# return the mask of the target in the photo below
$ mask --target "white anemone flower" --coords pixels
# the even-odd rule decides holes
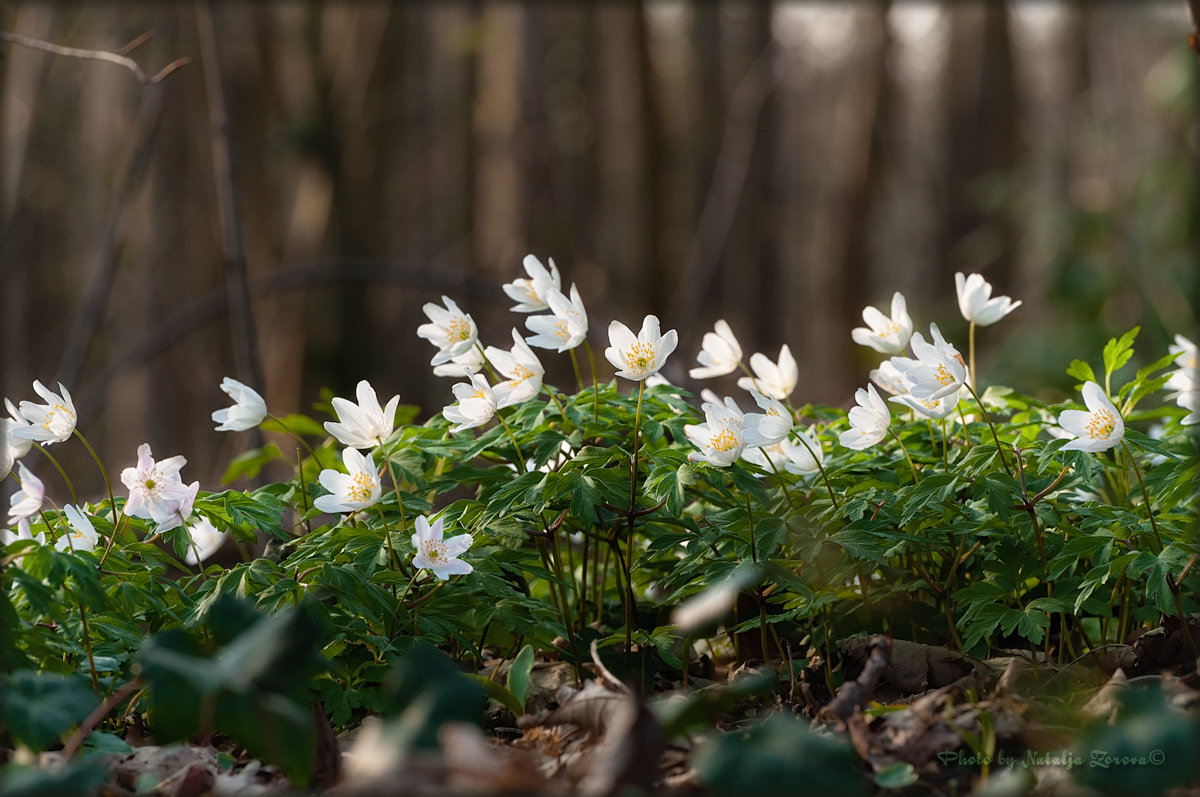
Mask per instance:
[[[27,469],[24,463],[18,462],[18,479],[21,489],[10,497],[10,508],[8,518],[8,523],[18,523],[38,513],[42,508],[45,491],[43,482]]]
[[[1073,439],[1059,450],[1078,450],[1088,452],[1095,452],[1109,449],[1119,444],[1124,437],[1124,422],[1118,410],[1097,383],[1089,381],[1085,383],[1081,391],[1087,411],[1065,410],[1058,416],[1058,423]]]
[[[19,436],[14,434],[15,430],[19,428],[29,426],[28,422],[19,412],[8,398],[3,401],[11,419],[5,426],[5,442],[14,462],[20,459],[30,451],[33,443],[32,439],[26,436]]]
[[[654,315],[647,315],[637,336],[624,324],[615,320],[611,322],[608,330],[610,345],[604,352],[606,358],[617,370],[616,375],[634,381],[641,381],[658,372],[678,344],[677,330],[670,330],[661,335],[659,319]]]
[[[894,355],[901,354],[905,349],[913,333],[913,323],[907,311],[905,297],[899,292],[895,292],[892,299],[890,318],[871,305],[864,309],[862,315],[868,326],[853,329],[851,333],[854,342],[885,354]]]
[[[818,472],[823,464],[823,451],[821,443],[812,428],[798,432],[798,441],[794,443],[788,438],[780,442],[786,459],[783,467],[789,472],[799,475],[805,475]]]
[[[908,366],[916,362],[906,357],[893,357],[880,363],[879,367],[869,372],[869,378],[877,387],[891,395],[906,395],[910,387],[902,369],[893,361],[898,360]]]
[[[484,357],[478,347],[474,347],[461,355],[455,356],[445,363],[434,366],[433,371],[435,376],[462,378],[469,377],[473,374],[479,372],[484,366]]]
[[[432,303],[423,304],[423,311],[431,322],[419,326],[417,332],[418,336],[427,340],[438,348],[438,352],[431,361],[431,365],[439,365],[465,353],[477,344],[478,331],[475,323],[470,315],[462,311],[452,299],[442,296],[444,308]]]
[[[552,313],[547,315],[531,316],[525,322],[527,329],[536,334],[527,340],[528,345],[562,352],[575,348],[585,340],[588,329],[588,317],[576,286],[572,283],[569,299],[557,289],[549,290],[546,299]]]
[[[956,409],[961,393],[957,392],[934,400],[916,398],[910,393],[891,397],[889,401],[903,405],[915,411],[925,417],[933,419],[943,419],[949,416]]]
[[[492,387],[498,409],[522,403],[536,396],[541,390],[544,374],[544,368],[525,340],[515,328],[512,332],[514,346],[509,351],[490,346],[486,350],[486,356],[498,372],[508,378]]]
[[[68,532],[64,534],[55,542],[54,547],[60,551],[93,551],[98,541],[99,537],[90,519],[76,506],[67,503],[63,509],[70,528]]]
[[[839,435],[840,445],[856,450],[863,450],[878,443],[886,436],[890,422],[890,412],[885,401],[881,398],[873,385],[869,385],[866,389],[857,389],[855,396],[857,406],[849,410],[848,417],[851,428]]]
[[[199,482],[195,481],[185,487],[183,495],[172,503],[173,510],[167,518],[159,522],[155,530],[155,536],[159,535],[168,530],[187,525],[192,514],[194,502],[198,494]]]
[[[346,399],[338,397],[333,398],[331,402],[339,422],[324,422],[324,429],[345,446],[357,449],[368,449],[383,444],[393,432],[395,414],[400,397],[396,395],[389,400],[386,406],[381,408],[376,392],[367,380],[361,380],[356,387],[357,404]]]
[[[258,426],[267,417],[267,408],[263,397],[250,387],[229,377],[225,377],[219,388],[235,401],[233,406],[215,411],[211,415],[213,421],[218,422],[217,431],[244,431]]]
[[[742,460],[753,464],[768,472],[775,473],[783,470],[786,459],[782,441],[769,445],[757,447],[745,447],[740,455]]]
[[[161,461],[154,461],[150,445],[144,442],[138,449],[138,461],[136,466],[123,469],[121,476],[122,483],[129,489],[129,497],[124,510],[125,514],[163,524],[178,514],[181,504],[192,492],[192,488],[182,482],[179,472],[186,463],[184,456],[173,456]]]
[[[959,271],[955,276],[958,302],[961,314],[969,322],[982,326],[987,326],[993,324],[1021,305],[1022,301],[1013,302],[1010,297],[1004,296],[991,297],[992,287],[980,274],[974,273],[966,277]]]
[[[788,346],[784,344],[780,351],[778,363],[773,362],[761,353],[756,353],[751,356],[749,363],[755,378],[745,376],[740,378],[736,384],[743,389],[749,391],[757,389],[763,394],[782,401],[787,399],[795,389],[798,379],[798,368]]]
[[[741,347],[725,319],[718,319],[713,327],[715,331],[706,333],[702,340],[702,349],[697,358],[701,367],[693,368],[689,371],[689,376],[694,379],[704,379],[718,377],[732,372],[740,366],[743,354]]]
[[[51,391],[35,379],[33,389],[45,400],[47,404],[38,404],[28,401],[21,401],[18,409],[19,413],[29,425],[15,427],[10,432],[13,436],[39,442],[48,445],[67,440],[75,430],[77,415],[70,394],[62,384],[58,384],[61,395]]]
[[[933,401],[944,396],[956,395],[967,381],[967,370],[961,355],[952,345],[946,342],[935,324],[931,324],[930,329],[933,343],[926,342],[919,332],[914,334],[911,341],[912,349],[917,359],[916,363],[908,366],[904,374],[910,385],[909,393],[916,398]],[[896,357],[891,361],[898,365]]]
[[[473,542],[473,536],[467,532],[444,540],[443,519],[439,517],[431,525],[425,516],[418,516],[415,522],[416,532],[412,536],[411,541],[416,551],[412,561],[415,568],[431,570],[438,579],[448,580],[451,575],[467,575],[473,571],[472,565],[458,558],[468,550]]]
[[[330,493],[314,499],[314,506],[321,511],[332,514],[356,512],[370,507],[378,501],[381,495],[381,484],[379,474],[371,455],[364,455],[356,448],[348,447],[343,450],[343,460],[347,473],[331,469],[322,470],[318,478],[319,482]]]
[[[1200,389],[1196,389],[1177,395],[1176,401],[1180,407],[1189,411],[1189,414],[1181,419],[1181,424],[1186,425],[1192,425],[1200,423]]]
[[[40,532],[36,535],[32,534],[31,527],[27,518],[23,518],[17,522],[17,530],[14,532],[8,529],[0,529],[0,546],[5,545],[22,540],[33,540],[44,546],[46,542],[46,538],[44,533]]]
[[[706,402],[702,408],[705,412],[706,422],[698,425],[685,425],[684,429],[686,437],[701,451],[689,453],[689,460],[704,462],[719,467],[727,467],[744,454],[745,442],[743,435],[743,415],[734,398],[727,397],[723,404]]]
[[[523,266],[530,278],[519,278],[502,286],[505,293],[518,304],[511,308],[512,312],[530,313],[549,309],[547,298],[551,290],[561,290],[561,281],[559,272],[552,258],[548,258],[548,270],[535,255],[527,254],[523,260]]]
[[[184,563],[194,566],[208,559],[222,547],[229,536],[228,532],[219,531],[206,516],[200,515],[186,526],[190,538]]]
[[[752,395],[763,413],[748,413],[743,417],[745,446],[755,448],[776,444],[787,437],[793,426],[793,419],[787,408],[776,399],[765,396],[756,390],[751,390]]]
[[[447,420],[457,425],[449,430],[454,433],[486,424],[494,416],[497,408],[496,397],[485,376],[478,374],[473,374],[468,383],[457,383],[451,389],[458,401],[456,404],[444,407],[442,413]]]

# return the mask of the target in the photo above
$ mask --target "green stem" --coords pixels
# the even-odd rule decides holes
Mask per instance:
[[[822,457],[815,452],[809,444],[805,435],[800,434],[797,438],[810,454],[820,473],[829,494],[832,503],[835,509],[840,509],[840,503],[837,499],[822,463]]]
[[[782,474],[772,458],[766,447],[759,447],[768,463],[771,471],[775,474],[787,501],[792,510],[796,508],[796,506],[787,483],[783,478]]]
[[[487,371],[492,383],[495,384],[500,381],[487,356],[480,343],[476,342],[475,347],[480,353],[484,367]]]
[[[593,422],[598,424],[598,382],[595,358],[589,342],[585,338],[584,345],[588,356],[591,373],[593,380]]]
[[[1164,547],[1154,516],[1149,495],[1142,476],[1141,470],[1132,451],[1123,439],[1121,444],[1127,455],[1132,466],[1142,493],[1147,513],[1158,547],[1160,554]]]
[[[496,410],[495,414],[505,429],[514,446],[517,460],[516,464],[519,472],[524,475],[527,471],[524,457],[518,443],[512,430],[500,411]]]
[[[583,390],[583,382],[581,373],[578,362],[577,356],[573,347],[569,352],[570,357],[577,383],[579,392]]]
[[[324,466],[316,452],[306,440],[277,416],[268,413],[267,417],[273,420],[282,428],[296,439],[310,454],[320,467]]]
[[[65,471],[56,459],[47,450],[41,443],[35,441],[34,445],[52,464],[60,474],[68,489],[72,498],[72,502],[77,506],[81,506],[72,483]]]
[[[96,463],[100,471],[108,493],[111,508],[115,515],[116,510],[114,493],[107,472],[98,456],[93,448],[81,432],[76,428],[73,433],[77,436],[86,448]]]
[[[1009,466],[1004,454],[1003,446],[1000,440],[996,429],[984,404],[972,386],[968,384],[966,384],[968,390],[976,402],[992,433],[1003,467],[1011,478],[1013,475],[1013,471]]]
[[[976,380],[975,359],[975,338],[976,324],[973,320],[969,326],[969,356],[968,375],[969,383],[972,388],[977,384]]]
[[[944,467],[948,470],[947,436],[945,416],[940,419],[942,438],[942,455]]]
[[[919,482],[919,474],[906,448],[896,433],[889,428],[888,432],[900,447],[903,454],[909,465],[914,477],[914,484]]]

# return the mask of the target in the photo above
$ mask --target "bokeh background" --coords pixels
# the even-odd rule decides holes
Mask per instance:
[[[499,285],[520,275],[525,253],[551,258],[582,291],[598,356],[613,317],[635,326],[652,311],[682,339],[664,374],[686,388],[702,334],[725,317],[749,353],[791,346],[802,372],[794,400],[845,406],[879,358],[849,340],[865,304],[885,305],[901,289],[920,329],[936,320],[951,340],[966,341],[954,297],[954,271],[978,271],[1024,306],[979,336],[980,377],[1058,401],[1071,391],[1063,369],[1075,357],[1097,361],[1104,339],[1140,323],[1142,362],[1163,354],[1174,332],[1195,335],[1200,265],[1200,83],[1186,2],[747,3],[743,2],[461,3],[309,2],[0,3],[0,30],[70,46],[115,51],[149,31],[154,36],[129,54],[150,76],[178,58],[189,60],[157,84],[145,86],[126,68],[0,42],[0,390],[15,401],[33,397],[30,382],[62,380],[75,395],[82,428],[115,475],[147,440],[158,456],[187,455],[185,477],[213,490],[226,462],[253,438],[214,432],[208,415],[227,402],[216,386],[226,374],[259,387],[276,414],[309,410],[323,386],[348,397],[361,378],[431,415],[451,400],[451,381],[431,374],[432,346],[415,336],[423,304],[449,294],[480,323],[483,342],[508,347],[515,317]],[[78,443],[55,447],[81,486],[98,496],[103,486]],[[566,389],[574,384],[567,357],[545,353],[550,378]],[[36,452],[29,462],[58,491]]]

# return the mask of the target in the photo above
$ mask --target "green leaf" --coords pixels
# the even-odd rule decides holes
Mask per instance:
[[[534,648],[530,645],[526,644],[517,655],[508,673],[508,689],[516,699],[521,709],[517,713],[519,717],[523,712],[523,708],[529,692],[531,672],[534,662]]]
[[[83,680],[79,678],[22,670],[13,673],[3,680],[3,688],[0,692],[0,725],[6,726],[13,737],[34,752],[39,752],[76,726],[100,703],[99,698]]]
[[[1110,339],[1106,344],[1103,351],[1103,359],[1106,371],[1106,376],[1110,376],[1126,364],[1133,354],[1132,344],[1141,328],[1136,326],[1119,339]]]
[[[912,785],[920,779],[911,763],[901,762],[887,767],[879,771],[874,778],[875,784],[884,789],[901,789]]]
[[[267,463],[283,458],[281,452],[274,443],[269,443],[263,447],[251,449],[233,458],[221,479],[221,484],[226,485],[243,476],[250,478],[256,477]]]
[[[321,424],[305,415],[301,414],[290,414],[281,418],[283,425],[274,418],[265,419],[260,425],[261,430],[290,434],[296,434],[324,438],[328,433]]]
[[[1089,364],[1079,359],[1073,359],[1067,369],[1067,374],[1076,378],[1084,382],[1090,381],[1097,382],[1094,372]]]

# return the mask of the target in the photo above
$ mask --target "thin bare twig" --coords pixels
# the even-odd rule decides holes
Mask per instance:
[[[57,55],[82,59],[103,61],[122,66],[132,71],[142,85],[154,85],[159,83],[175,71],[189,62],[187,57],[175,60],[154,75],[147,75],[135,61],[122,53],[131,51],[146,41],[150,34],[144,34],[123,48],[121,53],[107,51],[60,46],[43,40],[26,37],[15,33],[0,31],[0,41],[5,41],[21,46],[46,52]]]
[[[1199,57],[1200,55],[1200,0],[1187,0],[1187,4],[1192,30],[1188,37],[1189,44]]]

